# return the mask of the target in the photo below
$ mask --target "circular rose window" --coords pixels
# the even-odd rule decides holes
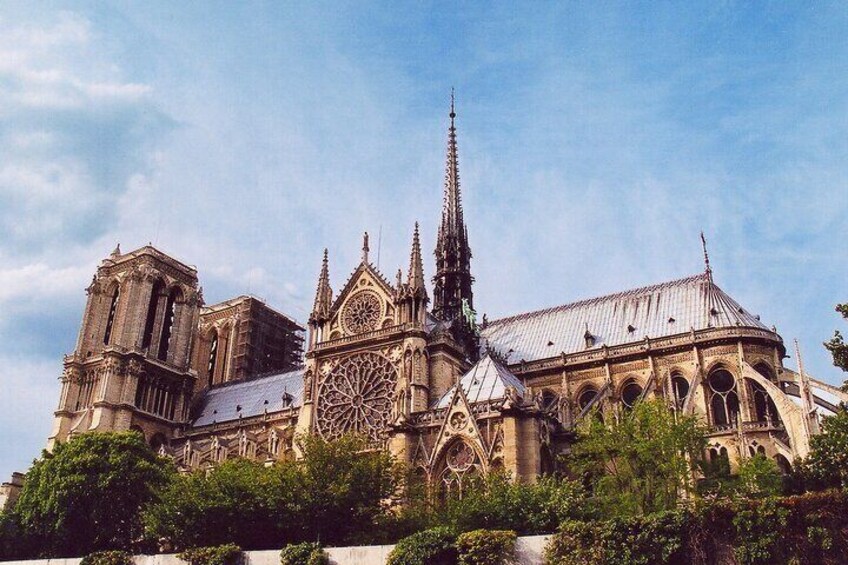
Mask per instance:
[[[380,298],[374,292],[368,291],[361,291],[349,299],[342,314],[342,322],[346,331],[351,334],[357,334],[367,332],[376,329],[380,320],[382,309]]]
[[[334,439],[345,434],[355,434],[364,436],[370,441],[376,443],[382,440],[390,422],[393,406],[393,394],[397,376],[395,368],[387,358],[374,353],[361,353],[343,359],[328,373],[319,386],[317,406],[317,424],[320,434],[326,439]]]

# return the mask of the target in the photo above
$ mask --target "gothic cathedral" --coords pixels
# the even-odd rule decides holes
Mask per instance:
[[[48,447],[86,431],[135,430],[185,470],[203,468],[235,456],[267,461],[298,456],[298,436],[311,433],[329,439],[354,432],[396,456],[432,485],[460,492],[469,479],[499,468],[526,482],[553,471],[566,456],[576,428],[586,417],[614,418],[645,398],[662,398],[672,411],[699,415],[709,427],[709,458],[725,457],[731,465],[760,452],[786,468],[809,451],[809,440],[818,428],[817,411],[835,409],[829,398],[848,399],[840,390],[783,366],[786,350],[782,337],[715,285],[708,261],[702,274],[492,321],[475,319],[469,230],[463,217],[454,108],[451,104],[443,204],[437,240],[430,300],[417,224],[413,231],[408,269],[390,281],[371,263],[366,233],[360,263],[336,294],[331,287],[329,260],[325,250],[308,329],[253,297],[243,296],[205,307],[196,270],[150,246],[125,254],[118,248],[101,263],[88,290],[87,304],[75,350],[65,358],[61,394]]]

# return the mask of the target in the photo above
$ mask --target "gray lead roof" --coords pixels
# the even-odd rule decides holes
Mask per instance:
[[[200,414],[192,424],[196,427],[225,422],[262,415],[266,411],[272,413],[300,406],[302,401],[303,381],[304,370],[299,370],[242,381],[207,390],[199,400],[198,410]],[[284,395],[290,395],[288,404],[284,400]]]
[[[603,346],[613,346],[642,341],[645,337],[656,338],[710,328],[740,326],[767,329],[756,317],[744,309],[713,283],[709,275],[705,273],[699,275],[538,311],[523,314],[490,322],[481,333],[484,342],[502,354],[508,354],[509,363],[538,360]],[[593,343],[587,347],[586,332],[591,335]]]

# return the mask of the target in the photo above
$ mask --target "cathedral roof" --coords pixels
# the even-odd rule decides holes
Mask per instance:
[[[271,375],[244,381],[235,382],[205,391],[199,399],[196,413],[200,414],[191,425],[196,427],[225,422],[262,415],[266,411],[272,413],[300,406],[302,401],[304,371],[301,369],[284,373]]]
[[[509,356],[509,362],[532,361],[604,346],[614,346],[642,341],[646,336],[652,339],[711,328],[740,326],[767,329],[758,318],[744,309],[713,283],[709,272],[699,275],[501,319],[489,322],[480,334],[491,347]]]
[[[486,354],[460,379],[460,384],[470,404],[500,399],[505,397],[507,387],[512,386],[517,390],[519,396],[523,396],[525,388],[521,381],[505,367]],[[453,387],[439,399],[434,408],[444,408],[449,406],[454,393]]]

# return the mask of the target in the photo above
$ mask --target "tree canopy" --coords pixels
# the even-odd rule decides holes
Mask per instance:
[[[660,400],[648,400],[637,403],[631,411],[623,411],[607,423],[590,417],[580,431],[568,461],[573,470],[590,481],[594,495],[609,514],[637,515],[675,508],[681,494],[692,490],[693,470],[701,460],[706,446],[705,429],[695,418],[674,413]]]
[[[153,453],[138,432],[118,433],[89,433],[79,436],[64,444],[58,444],[52,453],[45,452],[27,473],[26,480],[14,512],[21,529],[27,533],[40,554],[54,556],[77,556],[104,549],[131,549],[141,538],[143,531],[140,515],[141,508],[156,499],[158,491],[173,473],[172,463]]]

